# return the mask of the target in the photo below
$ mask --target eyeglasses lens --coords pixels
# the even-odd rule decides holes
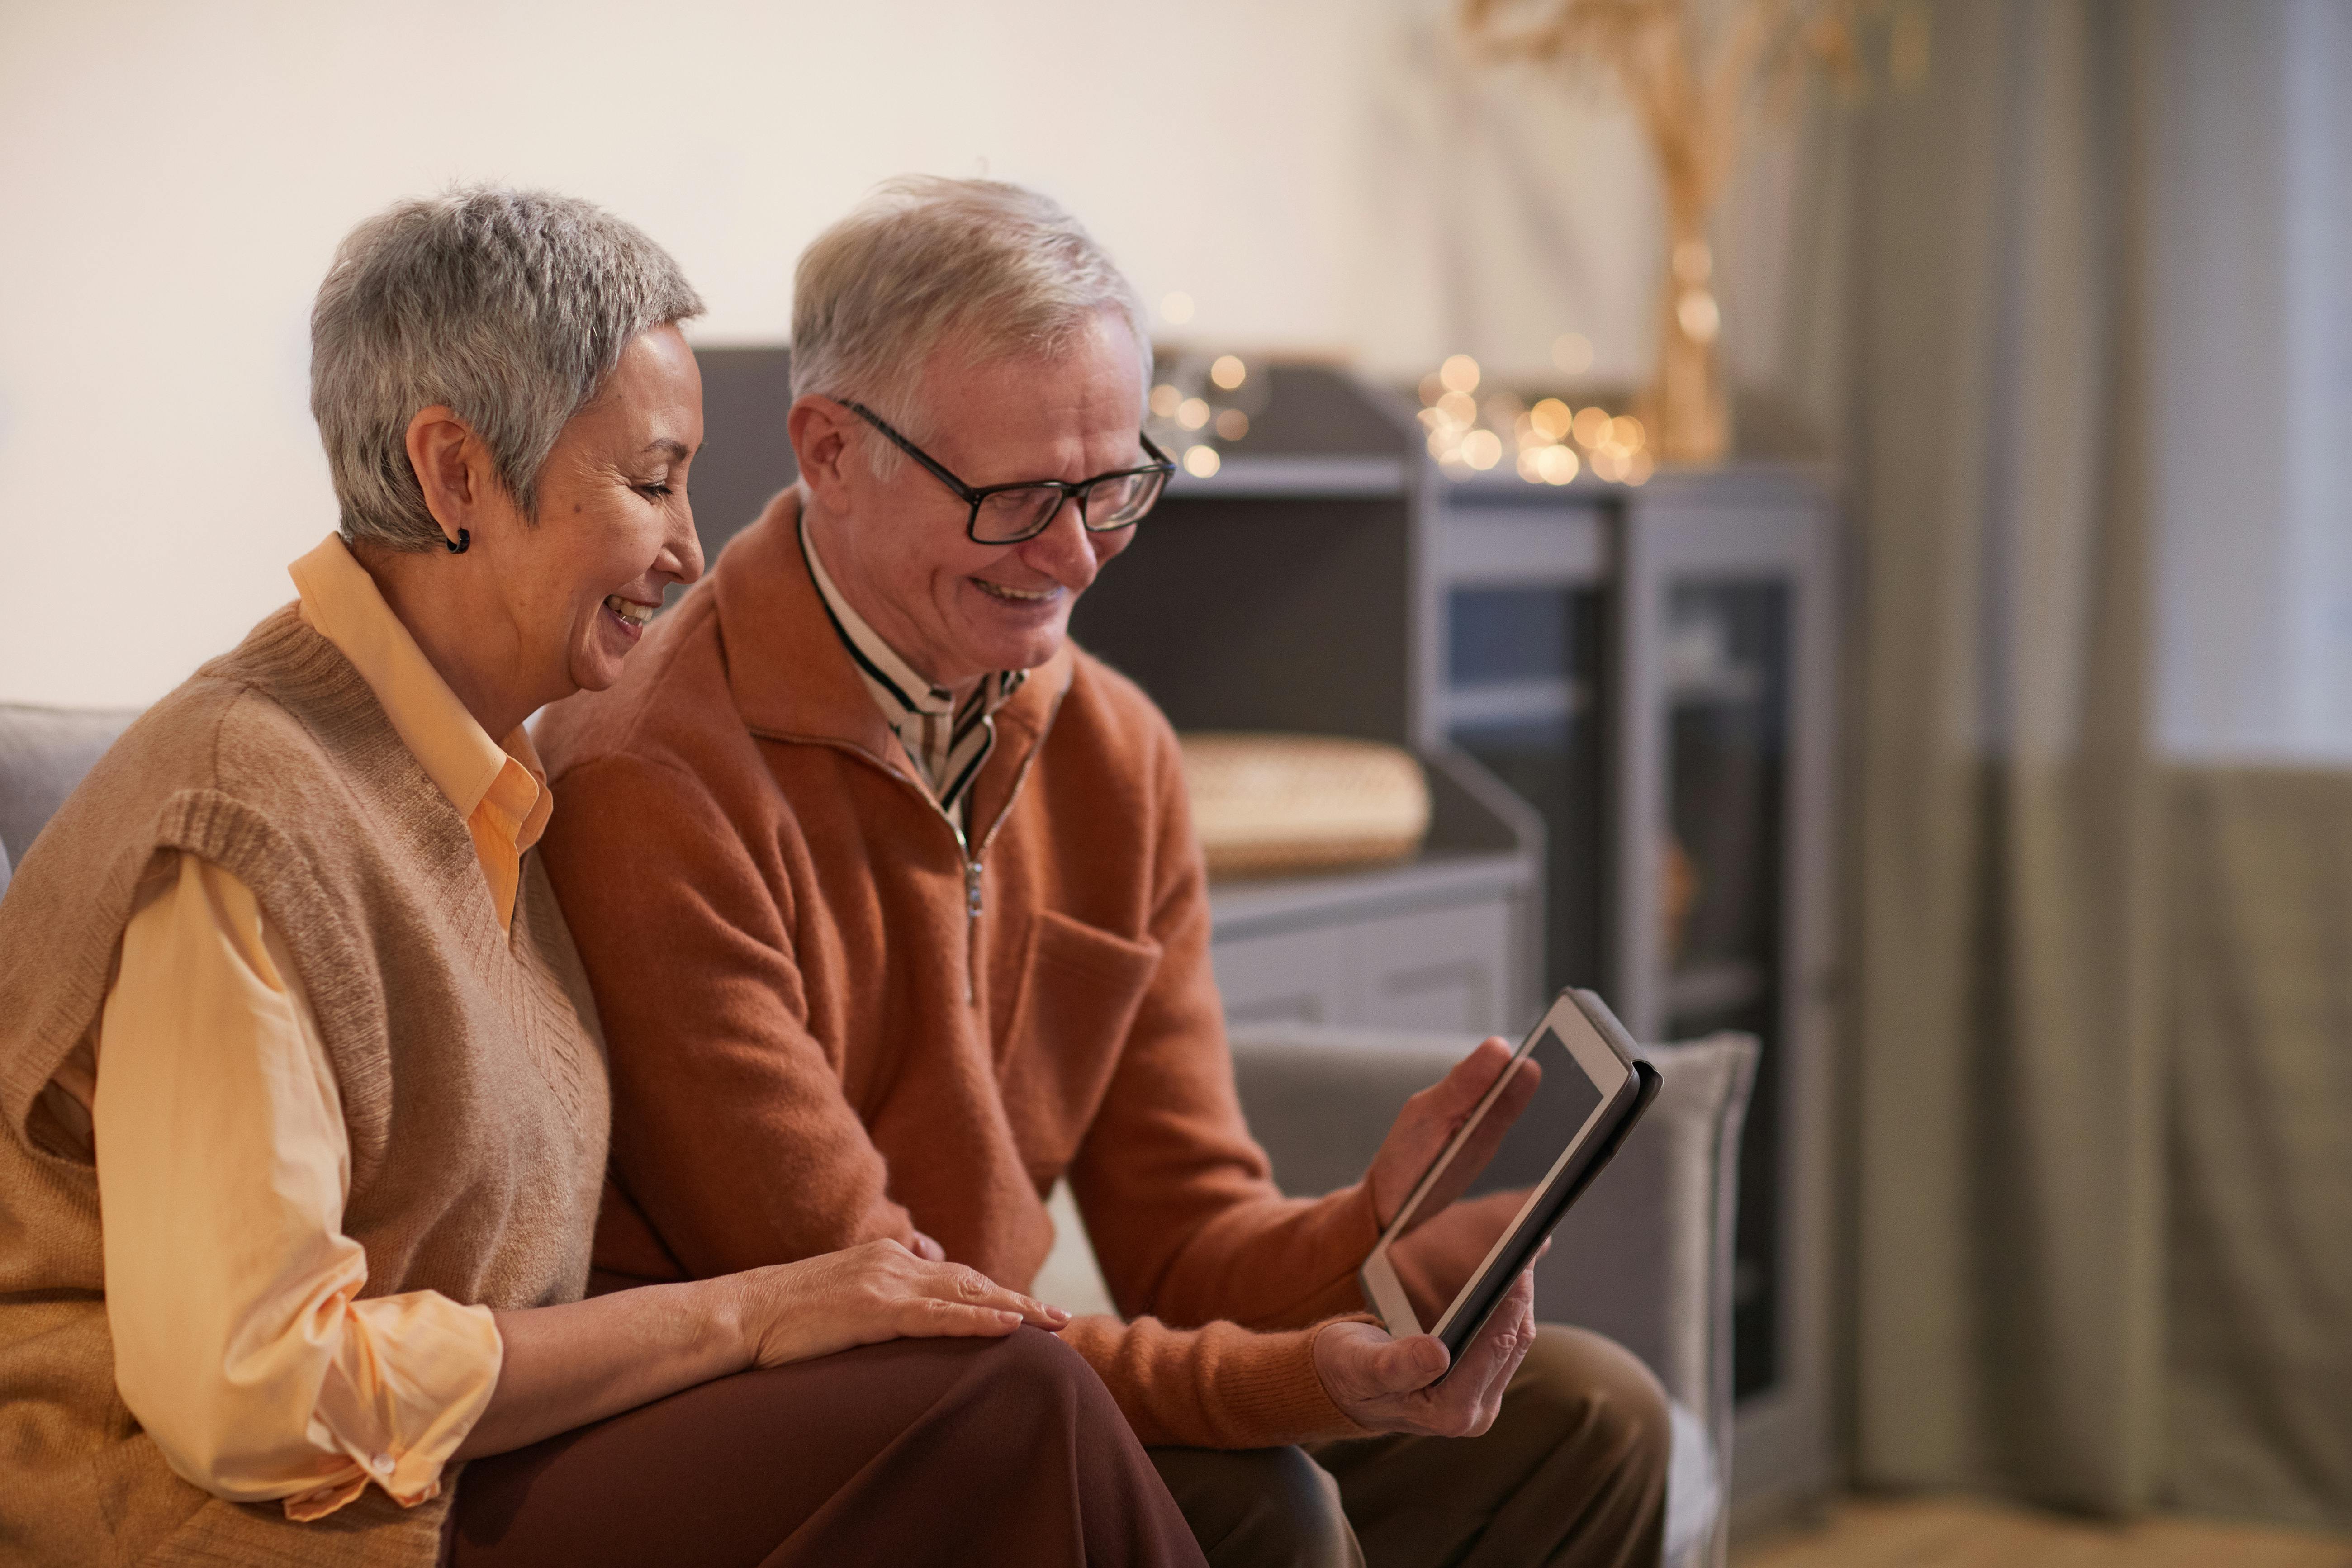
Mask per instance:
[[[1086,494],[1086,514],[1088,527],[1097,531],[1132,524],[1148,511],[1160,494],[1164,476],[1156,471],[1120,475],[1099,480]]]
[[[982,500],[974,524],[974,535],[982,542],[1016,542],[1044,530],[1063,502],[1063,492],[1052,487],[1022,487],[991,493]]]

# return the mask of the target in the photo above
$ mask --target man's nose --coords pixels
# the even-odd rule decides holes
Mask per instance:
[[[1085,530],[1077,502],[1075,498],[1066,500],[1045,529],[1019,547],[1024,562],[1074,592],[1084,591],[1095,578],[1098,565],[1089,534]]]

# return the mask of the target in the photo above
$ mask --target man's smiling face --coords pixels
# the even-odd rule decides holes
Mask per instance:
[[[1016,545],[977,545],[966,535],[967,504],[919,464],[902,457],[887,479],[873,476],[866,445],[886,446],[887,438],[829,399],[811,395],[794,405],[791,428],[810,500],[810,526],[817,551],[845,597],[891,647],[936,685],[958,689],[987,673],[1041,665],[1060,650],[1072,605],[1134,532],[1087,533],[1071,503],[1041,533]],[[1139,442],[1143,368],[1135,342],[1117,318],[1102,313],[1057,355],[990,359],[970,365],[953,343],[935,352],[920,384],[919,425],[906,434],[972,488],[1044,479],[1076,481],[1148,462]]]

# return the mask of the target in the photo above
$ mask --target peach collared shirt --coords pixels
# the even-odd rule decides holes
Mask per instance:
[[[68,1064],[57,1081],[88,1113],[102,1202],[106,1292],[121,1394],[180,1476],[213,1493],[243,1502],[279,1500],[292,1519],[316,1520],[352,1501],[372,1481],[405,1506],[436,1496],[446,1463],[487,1407],[501,1366],[502,1343],[490,1311],[428,1291],[358,1301],[368,1275],[363,1249],[341,1231],[351,1159],[337,1081],[298,973],[250,889],[224,868],[185,853],[160,863],[142,889],[89,1059]],[[494,742],[448,688],[343,542],[333,535],[289,567],[305,620],[350,658],[427,775],[465,817],[501,921],[510,923],[523,856],[537,841],[552,806],[541,765],[521,729]]]

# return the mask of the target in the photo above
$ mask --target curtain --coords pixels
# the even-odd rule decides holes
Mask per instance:
[[[2174,906],[2168,962],[2173,1005],[2168,1497],[2189,1508],[2312,1524],[2352,1525],[2352,771],[2203,764],[2175,769],[2169,784]]]
[[[2162,727],[2168,774],[2170,1170],[2168,1497],[2190,1508],[2352,1527],[2352,8],[2336,0],[2258,0],[2225,6],[2169,0],[2156,290],[2160,427],[2218,410],[2222,461],[2199,442],[2172,442],[2160,464]]]
[[[1866,105],[1853,140],[1851,510],[1854,547],[1851,1057],[1853,1456],[1865,1482],[1984,1488],[2104,1512],[2167,1505],[2314,1523],[2352,1523],[2352,772],[2311,765],[2311,733],[2294,765],[2179,749],[2251,723],[2264,700],[2307,728],[2346,675],[2270,655],[2352,635],[2324,563],[2352,557],[2352,501],[2308,476],[2352,449],[2313,433],[2352,428],[2352,342],[2341,284],[2352,244],[2315,264],[2329,220],[2352,237],[2352,153],[2323,125],[2293,126],[2297,84],[2326,106],[2352,60],[2352,24],[2326,0],[1942,0],[1926,86]],[[2249,357],[2274,350],[2305,371],[2272,377]],[[2253,439],[2191,444],[2239,422]],[[2280,400],[2274,419],[2247,414],[2253,395]]]
[[[1859,603],[1853,703],[1858,719],[1853,1086],[1859,1132],[1854,1185],[1854,1451],[1866,1481],[1988,1487],[2072,1505],[2126,1510],[2152,1500],[2162,1470],[2165,1199],[2161,1036],[2162,838],[2148,733],[2150,531],[2144,358],[2148,121],[2158,19],[2150,6],[2078,0],[1976,0],[1935,7],[1932,65],[1923,89],[1878,99],[1856,135],[1855,414],[1850,437]]]

